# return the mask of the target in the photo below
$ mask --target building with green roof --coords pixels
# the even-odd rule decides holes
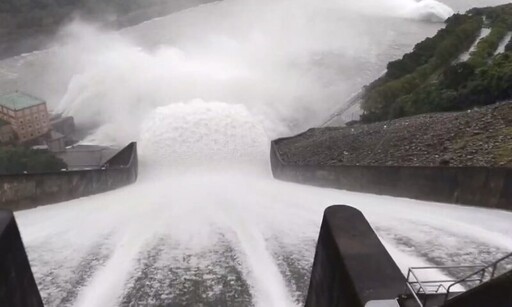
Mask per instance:
[[[20,92],[14,92],[1,96],[0,97],[0,106],[11,110],[16,111],[47,103],[40,99],[30,95]]]

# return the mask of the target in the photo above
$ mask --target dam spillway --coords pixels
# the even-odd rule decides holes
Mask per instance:
[[[461,278],[446,279],[442,274],[442,270],[470,268],[467,266],[437,267],[427,267],[423,269],[438,270],[437,276],[430,274],[430,280],[419,281],[415,272],[413,281],[409,280],[412,268],[407,273],[407,285],[404,276],[391,257],[381,241],[360,211],[348,206],[330,206],[325,211],[316,249],[305,306],[335,306],[340,307],[373,306],[397,306],[408,307],[427,306],[480,307],[488,303],[498,307],[507,307],[510,302],[510,279],[512,254],[508,254],[485,268],[480,275],[480,270]],[[13,215],[5,210],[0,210],[0,245],[2,249],[0,267],[0,303],[15,307],[39,307],[43,306]],[[461,294],[463,288],[456,286],[462,282],[469,287],[466,281],[472,284],[476,276],[481,276],[480,282],[476,287]],[[122,305],[140,304],[140,298],[124,297]],[[233,298],[227,301],[225,296],[224,300],[216,300],[215,304],[244,303]],[[171,270],[167,276],[161,275],[166,281],[173,280],[175,272]],[[426,290],[432,281],[438,290]],[[455,285],[451,292],[439,292],[439,286],[448,291]],[[228,279],[232,272],[226,271]],[[145,281],[152,276],[145,275]],[[491,274],[486,277],[486,269]],[[200,277],[208,279],[207,274]]]
[[[491,262],[497,254],[507,253],[512,245],[509,237],[511,212],[440,204],[381,196],[318,188],[276,181],[265,174],[248,171],[189,171],[174,170],[175,177],[144,178],[143,171],[137,184],[103,194],[60,204],[15,213],[17,218],[38,285],[46,305],[127,305],[131,302],[158,304],[181,302],[185,304],[217,304],[290,306],[301,305],[307,292],[317,236],[323,209],[334,203],[349,203],[363,212],[403,272],[409,267],[429,264],[474,263],[477,256],[480,261]]]
[[[412,265],[453,263],[486,262],[512,249],[510,213],[506,212],[304,186],[273,180],[268,157],[270,139],[293,134],[322,121],[337,106],[339,97],[347,97],[383,71],[386,62],[400,56],[418,41],[434,33],[442,24],[428,22],[440,6],[434,1],[428,1],[436,10],[417,6],[415,1],[387,1],[385,8],[372,1],[328,1],[324,7],[308,1],[224,1],[199,7],[116,32],[81,23],[71,24],[55,42],[57,47],[0,61],[0,76],[49,100],[55,109],[75,117],[79,126],[92,128],[84,142],[125,144],[133,140],[139,141],[140,171],[136,184],[101,194],[15,213],[42,299],[47,306],[115,306],[172,304],[190,306],[296,306],[305,303],[316,242],[324,209],[335,203],[350,204],[363,212],[403,272]],[[458,1],[459,8],[468,5]]]

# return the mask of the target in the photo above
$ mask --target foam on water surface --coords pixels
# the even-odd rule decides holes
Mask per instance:
[[[154,165],[181,167],[220,163],[232,165],[239,163],[258,163],[265,168],[269,149],[269,141],[263,128],[251,115],[243,105],[230,105],[225,103],[196,100],[188,103],[178,103],[158,108],[151,112],[142,124],[141,132],[140,153],[148,162]]]
[[[238,305],[276,306],[300,305],[304,298],[323,210],[326,206],[337,203],[349,204],[363,211],[386,244],[394,247],[390,251],[402,269],[426,263],[457,263],[460,259],[473,262],[488,261],[512,248],[512,241],[508,235],[512,229],[512,214],[505,212],[429,203],[418,201],[316,188],[276,181],[265,175],[244,170],[206,171],[202,169],[185,169],[164,177],[142,177],[138,184],[104,194],[60,204],[17,213],[24,240],[45,300],[50,306],[63,305],[61,295],[70,293],[71,301],[81,306],[115,306],[129,299],[141,303],[153,301],[155,305],[183,300],[187,305],[210,304],[224,296],[235,302],[236,298],[229,295],[229,289],[239,289],[238,295],[247,299]],[[76,281],[75,272],[88,272],[80,282]],[[74,283],[81,285],[75,294],[69,287]],[[160,251],[153,256],[146,254],[152,250]],[[204,287],[209,293],[195,293]],[[96,260],[87,263],[80,260],[92,258]],[[90,253],[97,250],[99,254],[91,258]],[[215,271],[216,267],[224,267],[225,271]],[[188,280],[195,281],[183,288]]]

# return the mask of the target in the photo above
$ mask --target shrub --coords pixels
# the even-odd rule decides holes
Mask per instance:
[[[63,161],[47,151],[27,149],[20,147],[5,147],[0,149],[0,174],[4,174],[25,173],[23,172],[31,173],[52,172],[67,168],[67,165]]]

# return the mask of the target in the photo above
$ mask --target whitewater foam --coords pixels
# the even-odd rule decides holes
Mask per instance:
[[[36,278],[42,287],[47,305],[63,305],[61,295],[68,293],[75,284],[75,272],[92,271],[81,277],[74,302],[82,306],[117,306],[124,297],[131,297],[131,302],[161,304],[172,302],[183,302],[183,296],[200,289],[183,287],[187,280],[204,281],[221,280],[220,275],[236,276],[237,270],[248,284],[252,303],[258,306],[299,306],[303,301],[307,285],[323,210],[330,204],[341,203],[349,204],[362,210],[387,245],[402,269],[412,266],[433,263],[440,264],[469,263],[489,261],[512,246],[512,241],[508,235],[512,229],[512,215],[506,212],[430,203],[419,201],[317,188],[276,181],[267,176],[245,170],[226,169],[213,172],[208,169],[188,169],[177,173],[168,173],[167,177],[150,177],[144,171],[138,184],[101,195],[16,213],[24,241],[27,247]],[[211,271],[211,267],[226,266],[226,250],[225,241],[234,252],[237,260],[231,264],[236,272]],[[230,288],[241,289],[236,283],[224,284],[203,285],[213,295],[227,295]],[[192,305],[209,302],[213,297],[190,296],[183,304]],[[103,251],[95,261],[87,261],[90,251],[96,251],[98,243]],[[186,261],[190,255],[202,255],[208,251],[218,251],[218,256],[193,257],[193,261]],[[163,251],[154,258],[147,258],[146,253],[151,248]],[[500,242],[487,241],[493,232]]]
[[[179,167],[195,167],[220,163],[225,166],[243,163],[258,164],[259,168],[267,166],[269,147],[269,141],[262,126],[255,120],[243,105],[230,105],[225,103],[196,100],[186,103],[177,103],[157,108],[147,116],[142,125],[141,131],[140,152],[147,162],[160,167],[164,165]]]
[[[431,0],[423,0],[415,3],[411,5],[404,10],[404,14],[410,18],[426,21],[435,22],[442,22],[454,14],[454,11],[448,6],[437,1]]]

